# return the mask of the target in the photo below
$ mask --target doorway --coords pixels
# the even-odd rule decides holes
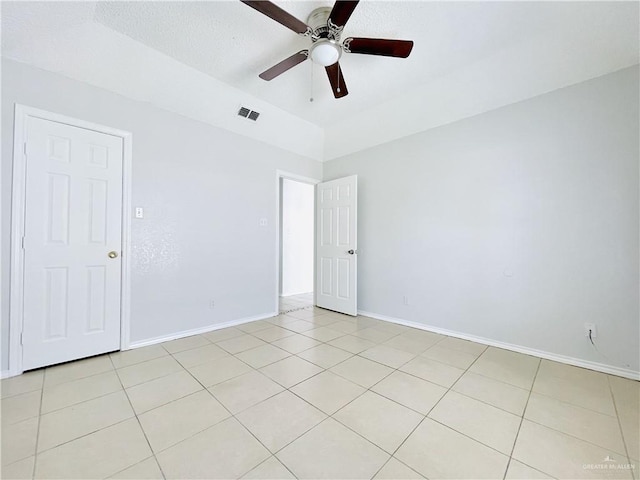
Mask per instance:
[[[314,306],[314,254],[315,210],[315,191],[314,184],[303,180],[281,176],[279,180],[279,226],[280,250],[278,298],[278,312],[282,313]]]

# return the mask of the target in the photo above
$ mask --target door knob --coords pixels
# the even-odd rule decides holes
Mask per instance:
[[[351,249],[350,251],[349,249],[347,253],[351,255],[355,254],[356,252],[355,250]]]
[[[116,258],[118,257],[118,253],[115,251],[111,251],[108,253],[108,257],[112,259]]]

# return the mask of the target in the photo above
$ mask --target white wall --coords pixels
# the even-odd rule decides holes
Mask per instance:
[[[10,238],[10,182],[12,158],[13,106],[18,103],[133,132],[133,205],[145,207],[145,219],[132,221],[132,313],[131,338],[134,342],[242,318],[276,312],[276,217],[278,210],[276,171],[280,169],[308,177],[320,178],[322,170],[320,163],[257,141],[126,98],[89,85],[8,60],[2,60],[2,210],[1,227],[3,240]],[[2,370],[7,370],[9,244],[2,241]],[[268,218],[268,227],[259,227],[259,218]],[[215,308],[210,309],[210,300],[215,300]]]
[[[282,296],[313,292],[314,238],[314,185],[291,180],[284,178],[282,182]]]
[[[601,77],[325,163],[324,180],[355,174],[359,175],[359,310],[624,369],[639,371],[639,152],[638,66]],[[597,323],[599,354],[594,350],[582,332],[584,322]],[[402,305],[404,296],[409,296],[409,306]]]

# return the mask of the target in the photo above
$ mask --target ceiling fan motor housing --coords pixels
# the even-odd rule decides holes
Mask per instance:
[[[307,20],[307,24],[311,29],[311,37],[314,42],[320,39],[326,39],[328,38],[332,40],[339,41],[341,32],[342,29],[337,27],[332,28],[329,22],[329,18],[332,8],[330,7],[319,7],[311,12]]]
[[[309,50],[309,56],[314,63],[324,66],[333,65],[339,60],[342,54],[342,49],[339,43],[341,29],[331,25],[329,18],[332,9],[329,7],[321,7],[314,10],[308,17],[307,22],[311,30],[311,38],[313,43]]]

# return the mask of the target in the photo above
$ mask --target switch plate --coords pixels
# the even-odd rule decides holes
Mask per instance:
[[[139,219],[144,218],[144,211],[142,207],[136,207],[135,210],[135,218]]]

